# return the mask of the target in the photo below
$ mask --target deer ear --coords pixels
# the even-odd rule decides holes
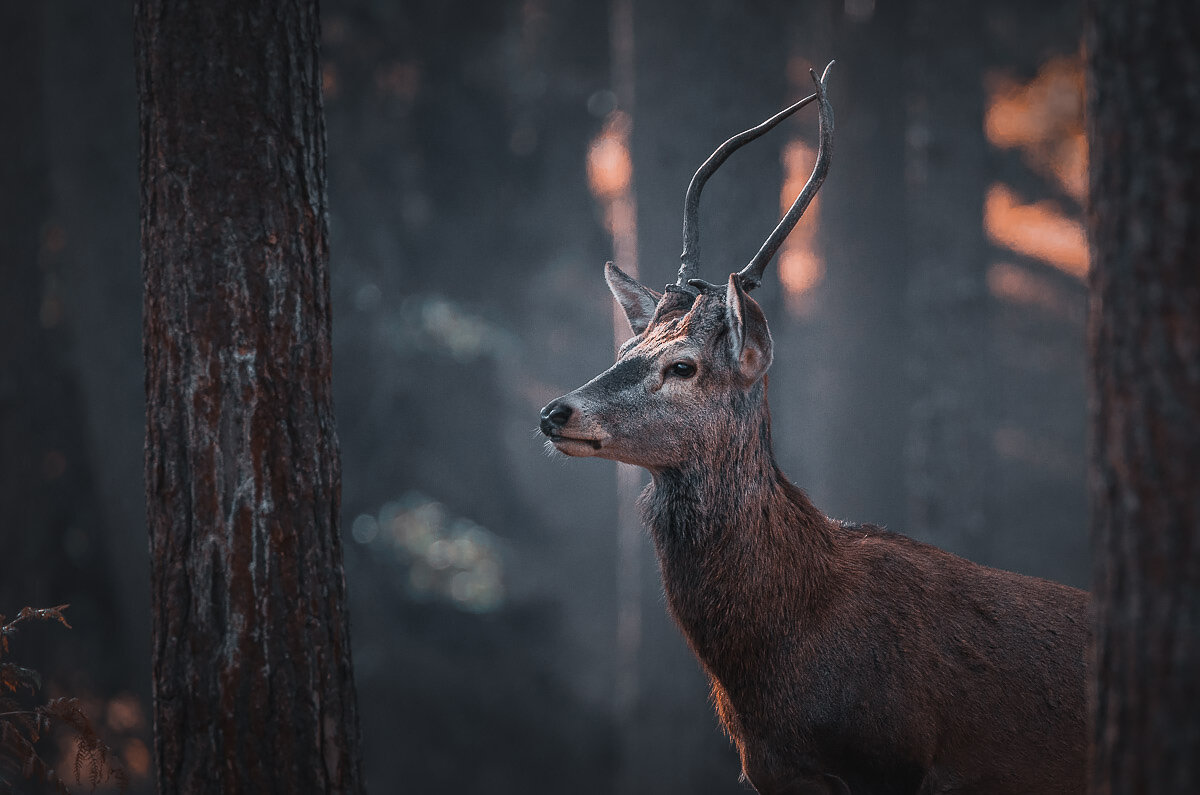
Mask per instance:
[[[731,274],[727,285],[726,300],[726,319],[730,331],[729,338],[730,351],[737,370],[747,384],[753,383],[765,374],[772,361],[772,339],[763,312],[757,303],[748,297],[743,288],[738,274]]]
[[[650,323],[661,295],[645,287],[622,271],[611,262],[607,262],[605,268],[605,278],[610,290],[624,311],[633,332],[639,335],[644,332]]]

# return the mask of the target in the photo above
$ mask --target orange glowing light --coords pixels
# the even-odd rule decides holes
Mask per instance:
[[[796,90],[811,89],[812,85],[809,70],[814,67],[812,61],[798,54],[793,54],[788,58],[785,69],[789,84]]]
[[[590,144],[587,159],[587,171],[590,190],[597,198],[610,201],[626,193],[631,185],[633,168],[628,146],[629,121],[627,115],[618,111],[612,114],[604,129]]]
[[[150,773],[150,754],[145,744],[140,739],[134,738],[123,744],[121,756],[126,768],[134,779],[143,779]]]
[[[340,87],[337,65],[327,60],[322,66],[322,93],[324,98],[328,100],[336,99],[339,93]]]
[[[1072,294],[1043,276],[1038,275],[1025,268],[1009,263],[993,263],[988,269],[986,278],[989,290],[992,295],[1002,300],[1035,308],[1077,322],[1083,322],[1083,303],[1081,297]]]
[[[109,727],[115,731],[120,732],[139,731],[145,724],[145,717],[140,703],[136,697],[130,694],[122,694],[110,700],[106,706],[106,721]]]
[[[816,249],[816,230],[820,215],[820,198],[818,194],[807,208],[803,219],[784,242],[779,255],[779,277],[786,294],[789,308],[795,315],[803,315],[807,307],[806,296],[823,280],[824,264]],[[780,193],[781,214],[786,212],[802,190],[811,173],[816,156],[814,148],[799,140],[791,140],[781,153],[784,177]]]
[[[1084,74],[1081,59],[1077,57],[1058,57],[1046,62],[1031,82],[1022,84],[1006,77],[994,77],[985,118],[985,133],[990,143],[998,148],[1022,150],[1027,163],[1040,174],[1054,180],[1065,193],[1081,203],[1085,195],[1087,184],[1087,146],[1083,127],[1084,109]]]
[[[603,206],[606,228],[613,237],[613,260],[632,277],[637,277],[637,241],[636,204],[633,187],[633,164],[629,149],[632,120],[628,113],[615,109],[609,114],[602,132],[592,141],[587,154],[587,171],[590,190]],[[614,328],[619,338],[629,329],[621,310],[614,304]],[[617,339],[618,346],[624,339]]]
[[[629,241],[636,232],[636,206],[627,193],[623,193],[608,204],[605,217],[608,230],[615,238],[614,247],[614,255],[619,263],[629,263],[635,261],[636,251],[632,250],[632,245]]]
[[[804,295],[814,288],[822,280],[824,273],[824,268],[822,260],[810,251],[785,250],[779,260],[779,269],[780,279],[789,298],[794,297],[798,298]]]
[[[1023,255],[1038,259],[1078,279],[1085,279],[1088,269],[1088,250],[1085,232],[1081,223],[1067,216],[1054,202],[1044,201],[1031,204],[1021,204],[1016,194],[1004,184],[996,183],[989,187],[984,205],[984,224],[988,237],[995,243]]]

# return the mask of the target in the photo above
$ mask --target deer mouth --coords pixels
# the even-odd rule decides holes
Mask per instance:
[[[559,435],[549,436],[549,441],[559,451],[571,456],[587,456],[592,455],[603,447],[603,442],[599,439],[574,437]]]

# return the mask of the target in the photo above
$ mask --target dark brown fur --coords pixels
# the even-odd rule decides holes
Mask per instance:
[[[597,455],[646,466],[654,478],[640,502],[658,554],[670,611],[713,682],[714,705],[742,760],[744,774],[760,793],[972,793],[976,795],[1060,795],[1085,791],[1085,698],[1086,594],[1066,586],[984,567],[883,529],[829,520],[777,469],[771,446],[765,375],[772,342],[760,309],[731,281],[726,295],[668,293],[649,317],[643,304],[632,309],[622,282],[610,272],[609,280],[639,333],[610,371],[546,408],[542,427],[558,447],[573,455]],[[679,383],[663,370],[681,358],[699,365],[696,374]],[[547,426],[546,416],[555,407],[570,409],[568,421]],[[570,439],[594,440],[592,448]]]

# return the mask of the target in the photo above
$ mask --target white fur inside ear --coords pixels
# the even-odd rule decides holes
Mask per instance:
[[[726,296],[726,317],[728,326],[731,356],[746,383],[752,383],[764,375],[772,360],[772,340],[761,311],[756,305],[748,307],[751,302],[741,285],[740,276],[733,274],[728,282]]]
[[[727,285],[726,302],[726,317],[730,332],[729,337],[732,360],[740,362],[742,358],[744,339],[744,320],[743,295],[736,274],[731,274]]]
[[[605,265],[605,279],[612,294],[622,308],[634,333],[639,334],[645,331],[653,317],[660,296],[642,285],[610,262]]]

